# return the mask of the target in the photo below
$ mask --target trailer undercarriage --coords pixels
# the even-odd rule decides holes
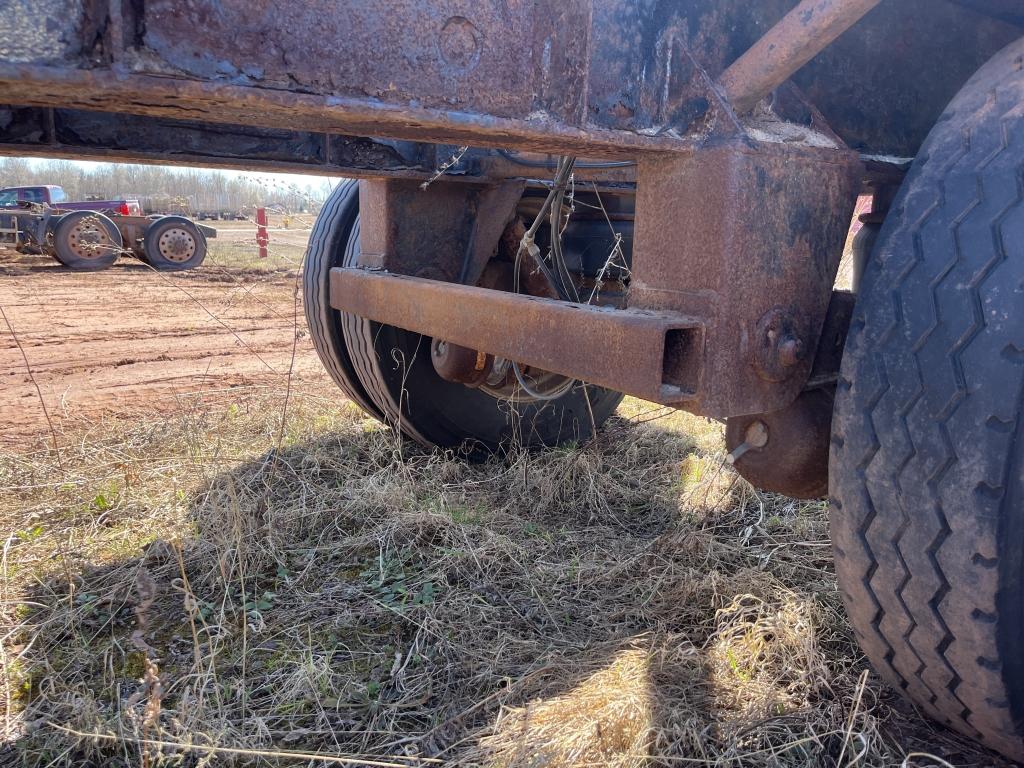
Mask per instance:
[[[864,547],[868,565],[856,564],[863,643],[890,679],[960,730],[975,732],[1008,754],[1024,755],[1024,668],[983,667],[1000,678],[973,692],[966,667],[930,697],[913,689],[930,668],[912,638],[920,626],[942,638],[930,647],[950,670],[951,629],[941,610],[952,582],[917,601],[921,617],[902,599],[912,570],[900,544],[913,519],[889,481],[870,486],[869,470],[886,439],[911,433],[909,417],[924,394],[893,405],[890,429],[876,431],[875,409],[905,376],[925,392],[926,376],[897,355],[870,396],[842,373],[858,364],[849,352],[865,334],[864,296],[834,289],[857,195],[875,198],[857,263],[885,269],[874,243],[907,237],[917,258],[892,279],[897,286],[941,249],[916,229],[954,197],[960,160],[1004,125],[1004,144],[976,162],[976,189],[1013,189],[1014,175],[999,164],[1014,135],[1012,44],[1021,37],[1024,14],[1011,0],[690,0],[673,4],[648,0],[399,0],[386,4],[310,0],[297,4],[159,0],[44,0],[14,4],[0,44],[0,153],[205,165],[347,176],[364,180],[333,195],[307,255],[307,314],[325,364],[351,399],[416,439],[431,445],[493,449],[507,437],[495,401],[527,402],[541,443],[563,441],[560,418],[580,426],[583,394],[593,429],[625,393],[727,421],[730,454],[740,472],[759,485],[803,497],[821,497],[829,486],[828,458],[853,490],[837,503],[863,511],[844,544]],[[907,182],[940,167],[943,196],[914,222],[905,221]],[[908,575],[888,591],[911,624],[889,629],[873,582],[900,568]],[[966,382],[959,349],[998,322],[975,318],[982,300],[969,296],[973,325],[940,356]],[[957,284],[961,299],[1010,259],[1007,236],[1000,256]],[[1007,71],[982,106],[956,112],[993,68]],[[918,283],[938,286],[967,258],[955,237],[956,258]],[[863,432],[876,441],[852,464],[836,460]],[[926,348],[945,315],[934,298],[934,326],[910,345],[910,357]],[[955,529],[944,516],[939,533],[916,548],[937,553]],[[917,317],[900,305],[879,346]],[[992,558],[963,544],[963,574]],[[609,231],[599,238],[573,212],[578,203]],[[613,243],[604,265],[586,267],[595,242]],[[987,198],[981,197],[941,231],[954,233]],[[412,379],[387,369],[388,359],[419,367]],[[996,232],[1016,209],[1012,198],[988,226]],[[948,146],[949,159],[930,160],[926,140]],[[876,542],[879,517],[899,532]],[[853,427],[853,397],[868,413]],[[460,397],[474,418],[459,421]],[[544,402],[562,403],[553,422]],[[833,430],[833,408],[846,426]]]

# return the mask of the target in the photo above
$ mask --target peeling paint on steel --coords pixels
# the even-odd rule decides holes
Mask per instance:
[[[0,61],[15,63],[25,63],[29,62],[50,64],[70,61],[82,51],[82,42],[79,35],[84,17],[82,0],[8,0],[0,6]]]

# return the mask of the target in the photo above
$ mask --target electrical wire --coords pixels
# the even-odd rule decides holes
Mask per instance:
[[[560,249],[561,233],[558,227],[558,222],[561,217],[561,206],[565,193],[565,188],[571,176],[575,163],[575,157],[564,157],[559,160],[553,185],[534,221],[522,237],[514,262],[513,289],[515,293],[519,293],[519,276],[524,252],[529,253],[538,267],[549,281],[556,289],[563,300],[571,301],[562,279],[561,270],[565,261],[559,259],[560,250],[556,252],[556,245]],[[558,399],[570,391],[578,382],[574,379],[568,379],[549,393],[541,393],[528,384],[517,362],[511,360],[511,366],[520,388],[530,397],[543,402]],[[558,274],[558,280],[545,262],[534,242],[537,231],[550,212],[552,231],[552,254]]]
[[[562,247],[562,237],[564,233],[564,229],[561,225],[562,212],[565,195],[565,184],[556,186],[556,195],[549,212],[550,224],[551,253],[561,288],[560,293],[571,297],[572,302],[579,303],[580,299],[576,286],[568,270]],[[573,162],[573,158],[564,158],[563,160],[567,165]],[[560,166],[559,173],[564,172]]]
[[[548,393],[542,393],[533,389],[527,383],[521,370],[516,362],[512,360],[512,367],[518,383],[520,387],[526,394],[535,399],[545,401],[555,400],[561,397],[572,389],[577,383],[575,379],[567,379],[564,383],[554,390]]]
[[[560,298],[566,301],[573,301],[563,284],[561,278],[557,279],[545,262],[535,243],[536,234],[551,209],[559,189],[563,191],[571,175],[576,158],[567,157],[559,160],[560,166],[553,182],[553,186],[528,230],[524,233],[517,251],[515,262],[516,266],[514,274],[514,292],[519,293],[519,270],[523,253],[529,253],[538,267],[549,281],[557,290]]]

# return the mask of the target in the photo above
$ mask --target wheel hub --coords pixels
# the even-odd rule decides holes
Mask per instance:
[[[167,230],[161,234],[158,241],[160,255],[168,260],[177,263],[183,263],[188,261],[194,256],[196,249],[196,242],[193,236],[184,229],[175,227]]]
[[[434,367],[439,376],[445,380],[476,388],[487,381],[493,372],[494,356],[447,342],[436,338],[431,345],[431,356]]]
[[[530,402],[564,394],[574,383],[564,376],[525,366],[519,366],[517,376],[513,362],[481,351],[457,345],[441,339],[434,339],[431,348],[431,361],[437,374],[445,380],[479,390],[496,399]],[[508,268],[491,261],[481,278],[481,285],[494,289],[512,291],[514,286],[513,272]],[[536,287],[536,280],[523,279],[524,287]],[[527,277],[531,276],[529,271],[524,269]]]
[[[93,219],[83,219],[74,226],[68,237],[68,246],[76,257],[84,259],[94,259],[102,257],[113,247],[113,242],[108,232],[99,222]]]

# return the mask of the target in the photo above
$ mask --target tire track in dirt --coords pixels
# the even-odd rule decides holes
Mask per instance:
[[[0,301],[29,361],[33,375],[58,430],[80,423],[94,424],[112,417],[172,414],[201,398],[203,402],[235,400],[246,387],[286,387],[295,330],[299,335],[292,384],[322,382],[325,377],[306,334],[300,306],[295,317],[295,275],[214,268],[180,274],[158,273],[123,260],[107,271],[75,274],[42,257],[31,259],[0,250]],[[0,445],[11,450],[48,434],[44,411],[14,339],[6,326],[0,326]]]

